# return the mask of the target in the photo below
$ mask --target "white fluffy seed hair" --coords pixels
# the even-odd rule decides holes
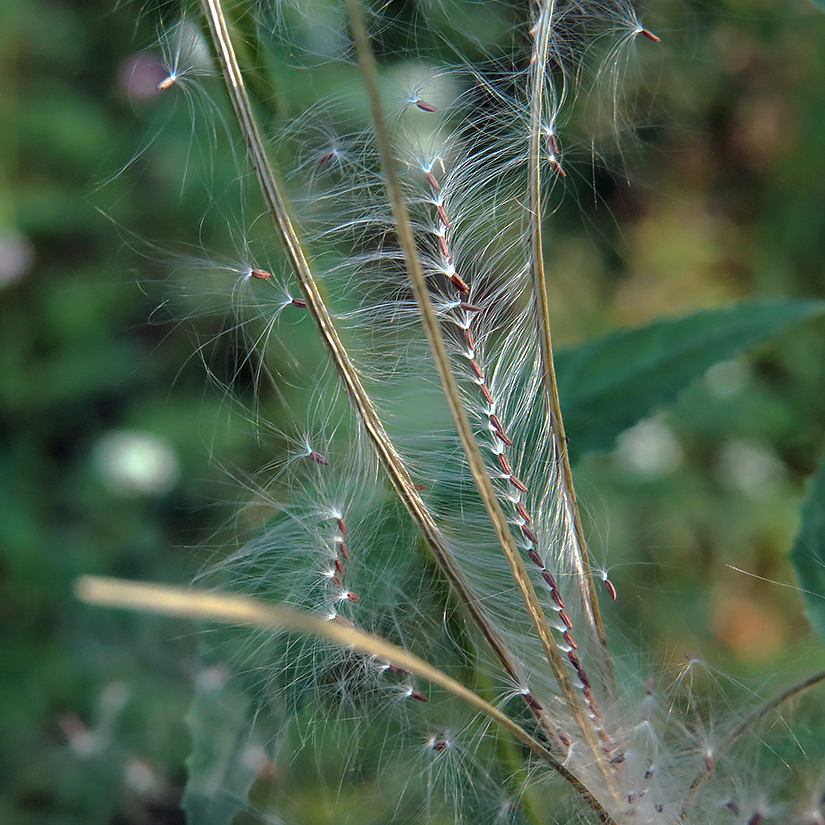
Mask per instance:
[[[304,609],[342,626],[369,631],[469,683],[554,753],[558,773],[584,786],[597,814],[564,799],[544,761],[503,743],[486,718],[391,662],[322,640],[280,632],[209,632],[210,655],[228,659],[257,704],[249,727],[275,730],[267,747],[288,770],[316,761],[326,803],[346,805],[346,783],[369,773],[386,821],[545,822],[543,807],[552,801],[555,821],[592,820],[650,825],[695,821],[768,822],[789,815],[716,766],[729,724],[693,718],[689,675],[701,665],[691,659],[672,684],[650,663],[630,667],[606,654],[559,418],[548,390],[542,307],[540,217],[549,213],[577,173],[567,148],[588,143],[569,126],[578,98],[605,92],[610,122],[619,129],[623,74],[637,42],[658,41],[626,0],[543,0],[526,4],[478,3],[472,13],[497,15],[504,33],[468,27],[460,45],[475,50],[471,61],[432,45],[393,56],[394,44],[423,34],[428,16],[445,24],[435,43],[458,37],[451,3],[423,3],[404,31],[388,3],[375,5],[370,22],[385,57],[379,82],[417,257],[452,374],[493,495],[493,506],[481,504],[470,452],[456,434],[421,326],[421,313],[376,146],[381,130],[370,123],[341,10],[300,3],[257,3],[257,25],[283,70],[331,64],[341,71],[341,88],[288,119],[280,115],[267,124],[268,150],[282,159],[282,175],[334,324],[345,340],[355,377],[370,394],[412,485],[438,530],[434,541],[455,564],[487,626],[469,621],[466,604],[449,589],[450,572],[435,564],[418,529],[388,483],[374,451],[373,424],[345,405],[356,393],[351,382],[342,392],[330,367],[312,365],[294,330],[314,311],[310,291],[298,292],[279,253],[242,235],[235,256],[181,261],[190,293],[202,297],[205,312],[223,301],[242,353],[229,381],[251,362],[257,382],[286,380],[268,361],[273,349],[289,351],[291,397],[305,397],[296,425],[275,432],[279,452],[250,489],[263,520],[253,535],[203,573],[203,583]],[[161,38],[168,78],[160,85],[196,88],[211,69],[190,14]],[[490,508],[503,514],[506,537],[495,534]],[[539,638],[536,625],[546,627],[560,666]],[[617,596],[605,574],[596,574],[601,594]],[[243,189],[253,177],[242,163],[236,179]],[[524,573],[505,556],[511,543]],[[259,230],[265,215],[255,212],[250,224]],[[506,656],[486,644],[498,638]]]

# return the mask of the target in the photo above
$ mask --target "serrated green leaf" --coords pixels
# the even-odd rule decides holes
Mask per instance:
[[[825,643],[825,458],[822,458],[817,470],[806,486],[806,496],[801,509],[801,522],[790,557],[803,591],[808,621]]]
[[[765,300],[740,304],[720,310],[703,311],[683,318],[656,322],[644,327],[618,331],[598,340],[587,342],[558,354],[557,369],[560,399],[570,443],[571,459],[588,452],[610,450],[619,434],[642,419],[673,402],[681,391],[713,365],[766,340],[800,321],[825,313],[825,302],[810,300]]]
[[[214,667],[200,674],[186,721],[191,737],[191,752],[186,761],[188,777],[182,803],[189,825],[229,825],[236,813],[247,808],[247,797],[257,774],[249,760],[244,758],[249,744],[249,734],[251,726],[250,699],[230,683],[218,667]]]

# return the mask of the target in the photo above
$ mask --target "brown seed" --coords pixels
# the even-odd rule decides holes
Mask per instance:
[[[492,395],[488,387],[484,383],[478,384],[478,387],[480,392],[485,400],[489,404],[493,404],[494,400]]]
[[[313,450],[309,452],[309,457],[316,463],[325,466],[329,465],[329,462],[323,455]]]
[[[410,693],[409,697],[424,703],[428,702],[427,698],[424,694],[414,688]]]
[[[497,461],[503,473],[509,476],[513,475],[512,474],[512,469],[504,453],[498,453],[496,456]]]
[[[306,308],[307,304],[306,300],[302,298],[291,298],[291,304],[296,307],[301,308]]]
[[[360,601],[360,597],[352,591],[348,591],[346,595],[347,599],[352,602],[356,602]]]
[[[538,542],[534,532],[532,530],[528,525],[524,524],[519,526],[524,536],[534,544],[538,545]]]
[[[524,505],[519,501],[514,502],[514,507],[519,516],[529,523],[531,520],[530,516]]]
[[[267,271],[260,269],[251,269],[249,274],[256,279],[265,280],[271,279],[272,275]]]
[[[425,101],[419,99],[415,99],[415,105],[421,110],[428,113],[434,113],[438,111],[437,107],[434,105]]]
[[[389,663],[387,666],[390,671],[396,673],[404,675],[409,675],[411,672],[399,666]]]
[[[440,190],[440,186],[437,180],[431,171],[426,171],[425,174],[427,180],[431,187],[434,191],[439,192]]]
[[[542,568],[544,566],[542,561],[535,549],[532,547],[527,550],[527,554],[530,559],[537,567]],[[547,572],[542,569],[542,576]]]
[[[480,379],[483,379],[483,373],[480,367],[477,362],[473,359],[469,359],[469,365],[474,374]]]
[[[551,158],[550,162],[551,168],[559,177],[566,177],[566,173],[557,159]]]
[[[334,561],[334,565],[338,573],[343,576],[345,573],[344,567],[341,561],[337,557]]]
[[[427,485],[425,484],[414,484],[414,489],[419,492],[427,489]]]
[[[470,289],[466,282],[456,273],[454,272],[449,275],[449,278],[454,287],[460,292],[465,294],[469,293]]]
[[[513,442],[502,430],[494,430],[495,435],[507,446],[513,446]]]
[[[571,650],[567,654],[569,660],[573,666],[577,671],[581,669],[581,663],[576,653]]]
[[[559,616],[563,622],[566,626],[568,630],[572,630],[572,622],[570,618],[564,609],[559,611]]]
[[[557,586],[556,581],[551,573],[547,569],[543,569],[541,572],[542,577],[546,583],[550,586],[551,592],[555,592]]]
[[[337,572],[333,572],[331,576],[331,581],[339,587],[343,586],[342,585],[342,581],[338,573]]]
[[[158,83],[156,87],[158,91],[164,91],[170,88],[176,81],[176,76],[170,75],[159,83]]]
[[[526,702],[532,709],[540,711],[543,710],[542,705],[534,698],[532,694],[528,691],[523,693],[524,698]]]
[[[338,543],[338,550],[340,554],[344,559],[349,560],[350,556],[349,552],[344,542],[342,541]]]
[[[459,307],[465,311],[474,313],[480,312],[484,309],[479,306],[465,302],[460,302]]]
[[[558,589],[554,588],[551,591],[551,596],[553,600],[560,608],[564,608],[564,603]]]
[[[465,343],[470,350],[474,350],[475,346],[474,338],[469,328],[465,328],[463,331],[463,335]]]
[[[443,257],[446,261],[450,261],[451,257],[447,243],[446,238],[442,235],[438,235],[438,241],[439,247]]]
[[[512,485],[522,492],[525,493],[529,492],[528,489],[520,479],[514,475],[510,475],[509,480]]]
[[[611,599],[615,601],[617,597],[617,593],[615,587],[609,579],[604,579],[604,585],[607,590],[608,594],[610,595]]]
[[[338,529],[344,536],[348,536],[348,532],[343,517],[337,517],[336,522]]]
[[[438,203],[436,207],[437,214],[442,223],[444,227],[449,228],[450,226],[449,220],[446,212],[442,204]]]
[[[441,739],[437,739],[432,742],[431,746],[434,752],[440,752],[444,750],[448,745],[448,741]]]
[[[346,617],[339,614],[337,614],[331,618],[338,623],[346,627],[354,629],[355,625],[351,620]]]
[[[569,630],[565,630],[562,635],[566,643],[573,649],[577,649],[577,646],[573,637]]]
[[[656,43],[661,43],[661,38],[656,35],[648,30],[643,28],[639,32],[639,34]]]

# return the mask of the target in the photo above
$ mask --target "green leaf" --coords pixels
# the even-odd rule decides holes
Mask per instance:
[[[199,674],[192,703],[186,717],[191,737],[191,751],[186,761],[188,777],[182,803],[189,825],[228,825],[238,811],[246,810],[248,794],[257,774],[249,759],[244,758],[250,745],[249,734],[251,727],[250,700],[228,680],[226,675],[219,667],[212,667]]]
[[[644,327],[618,331],[600,339],[560,352],[557,359],[559,393],[570,444],[571,460],[589,451],[606,451],[612,449],[616,436],[643,418],[673,402],[691,381],[703,375],[709,367],[759,343],[801,321],[825,313],[825,303],[813,300],[763,300],[735,305],[726,309],[703,311],[683,318],[656,322]]]
[[[801,523],[790,556],[801,586],[806,604],[806,615],[811,625],[825,642],[825,458],[822,458],[817,470],[806,486],[806,497],[801,510]]]

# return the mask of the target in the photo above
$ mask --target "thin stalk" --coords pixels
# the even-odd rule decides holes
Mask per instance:
[[[611,787],[612,776],[600,744],[581,700],[574,687],[561,653],[551,631],[536,593],[514,541],[462,403],[421,266],[412,227],[395,165],[389,134],[379,96],[376,67],[359,0],[346,0],[355,45],[364,86],[370,105],[376,140],[398,237],[423,327],[450,411],[480,498],[484,506],[547,658],[569,710]]]
[[[446,690],[495,722],[571,783],[605,824],[616,825],[608,813],[573,774],[544,746],[508,716],[462,684],[428,663],[378,636],[325,619],[311,613],[268,603],[243,596],[100,577],[84,576],[75,581],[75,593],[79,599],[88,604],[138,610],[176,617],[258,627],[270,630],[281,629],[324,638],[342,647],[402,668]]]
[[[684,821],[695,799],[700,787],[709,777],[719,756],[730,749],[738,739],[769,713],[790,699],[825,681],[825,671],[821,671],[790,687],[780,694],[752,711],[713,752],[713,761],[706,764],[705,769],[696,778],[691,785],[689,795],[682,810],[681,819]]]
[[[550,39],[552,32],[556,0],[546,0],[542,5],[536,30],[531,70],[530,95],[529,176],[529,202],[532,275],[538,333],[540,344],[544,388],[552,425],[555,453],[562,472],[568,512],[573,521],[580,572],[587,583],[587,592],[584,596],[585,609],[589,611],[599,644],[599,665],[609,684],[613,684],[612,666],[607,649],[607,641],[601,617],[585,538],[573,482],[557,387],[548,309],[542,239],[543,204],[542,199],[542,142],[544,129],[545,95]]]
[[[348,397],[372,442],[379,460],[393,486],[461,602],[493,651],[505,672],[515,684],[525,684],[525,677],[458,565],[444,537],[414,485],[401,459],[389,438],[334,326],[287,210],[277,178],[267,156],[228,31],[220,0],[201,0],[232,106],[267,208],[275,224],[293,271],[306,299],[308,311],[339,375]],[[540,716],[554,742],[559,743],[557,722],[545,709]]]

